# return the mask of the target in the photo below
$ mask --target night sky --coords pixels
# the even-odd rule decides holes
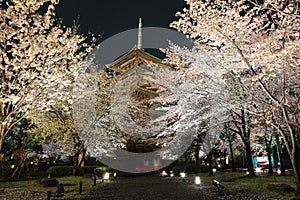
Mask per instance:
[[[126,30],[134,28],[137,28],[139,16],[143,18],[143,27],[161,27],[168,28],[170,23],[176,19],[175,14],[177,11],[181,11],[185,6],[184,0],[108,0],[104,1],[98,0],[61,0],[56,9],[57,17],[62,18],[65,25],[72,26],[74,18],[76,20],[79,15],[80,32],[85,33],[89,32],[97,34],[104,33],[102,39],[105,39],[113,35]]]

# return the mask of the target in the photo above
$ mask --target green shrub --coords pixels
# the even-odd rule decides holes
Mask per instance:
[[[59,183],[57,179],[49,178],[44,178],[39,180],[38,179],[38,183],[42,185],[44,186],[42,187],[56,187],[58,184]]]
[[[94,174],[94,170],[100,166],[82,166],[84,167],[80,167],[79,170],[79,175],[92,174]]]
[[[47,169],[47,174],[49,174],[53,177],[59,177],[72,175],[73,171],[73,166],[54,166]]]
[[[94,169],[94,174],[98,176],[102,176],[105,172],[112,172],[113,171],[112,168],[105,166],[100,166],[102,167],[98,167]]]
[[[179,175],[181,173],[179,172],[184,172],[189,174],[193,174],[203,172],[208,172],[209,170],[209,168],[205,165],[198,165],[198,166],[194,164],[185,164],[187,165],[183,165],[175,166],[172,170],[175,175]]]

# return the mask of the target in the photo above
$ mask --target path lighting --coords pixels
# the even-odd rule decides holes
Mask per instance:
[[[195,179],[195,183],[198,187],[201,183],[201,181],[199,176],[196,176]]]
[[[229,156],[227,154],[225,162],[227,166],[229,163]]]
[[[247,170],[246,175],[249,175],[249,172]]]
[[[163,176],[167,176],[168,174],[167,175],[166,171],[162,171],[161,175]]]
[[[183,182],[185,182],[186,173],[182,172],[180,173],[180,177],[181,177]]]
[[[181,178],[185,178],[186,176],[187,175],[183,172],[181,172],[180,175]]]
[[[109,180],[110,175],[109,174],[107,171],[103,176],[104,181],[105,180]]]
[[[174,177],[173,171],[170,171],[170,177]]]
[[[256,168],[255,171],[257,173],[261,173],[262,172],[261,168]]]
[[[281,173],[281,170],[279,169],[278,168],[277,172],[280,176]]]

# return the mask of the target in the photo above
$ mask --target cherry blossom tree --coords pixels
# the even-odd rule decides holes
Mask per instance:
[[[22,119],[31,115],[33,110],[50,110],[52,105],[58,105],[65,110],[69,109],[72,85],[74,77],[78,72],[79,64],[91,47],[84,36],[77,34],[77,27],[68,28],[62,25],[55,17],[55,6],[60,2],[55,0],[12,0],[7,3],[7,6],[0,7],[0,26],[1,30],[0,35],[0,85],[0,150],[1,150],[4,138],[12,127]]]
[[[195,39],[197,43],[222,63],[224,67],[230,71],[236,76],[241,76],[246,79],[253,81],[253,86],[257,93],[251,102],[257,107],[249,111],[260,117],[277,130],[284,139],[294,169],[297,187],[296,196],[300,197],[300,168],[297,160],[299,157],[299,112],[299,44],[299,26],[300,22],[299,3],[296,1],[286,1],[272,0],[256,1],[252,0],[246,1],[242,0],[238,1],[208,1],[186,0],[188,7],[177,13],[179,19],[171,24],[172,27]]]
[[[193,65],[189,65],[191,58],[193,62],[195,59],[188,54],[189,50],[186,49],[187,56],[181,66],[176,65],[172,67],[172,61],[176,60],[171,58],[167,65],[156,64],[152,63],[141,64],[127,71],[123,74],[109,78],[106,72],[96,72],[91,69],[81,74],[81,78],[77,82],[76,90],[81,91],[84,101],[76,103],[77,112],[73,113],[79,121],[76,125],[85,142],[88,147],[88,152],[99,158],[109,155],[113,155],[115,146],[126,150],[126,136],[131,135],[141,138],[141,142],[146,142],[154,149],[158,148],[159,156],[163,159],[177,159],[181,154],[182,149],[178,148],[185,141],[189,142],[187,148],[199,132],[206,133],[205,138],[206,144],[201,149],[204,153],[209,153],[208,149],[213,148],[218,139],[210,136],[215,136],[223,125],[221,124],[224,109],[220,106],[218,98],[223,98],[221,78],[215,70],[212,60],[208,58],[206,53],[200,50],[197,51],[198,58]],[[212,88],[210,83],[217,78],[218,88],[215,83]],[[88,108],[96,104],[95,113]],[[146,94],[146,97],[141,97],[136,93]],[[91,82],[99,83],[91,86]],[[204,126],[199,127],[202,121]],[[97,94],[93,97],[90,93]],[[81,89],[89,87],[89,90]],[[135,140],[132,136],[129,140]],[[176,44],[173,49],[177,49]],[[96,78],[93,74],[98,74]],[[89,118],[89,122],[84,120]],[[81,118],[82,115],[86,117]]]

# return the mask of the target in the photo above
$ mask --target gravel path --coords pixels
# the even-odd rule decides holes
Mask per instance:
[[[180,178],[176,178],[153,176],[137,176],[139,177],[118,178],[112,181],[100,184],[92,191],[87,195],[81,198],[81,200],[151,200],[216,200],[253,200],[251,199],[260,200],[277,200],[276,198],[246,190],[231,189],[227,188],[225,190],[225,195],[221,197],[217,195],[217,189],[208,182],[204,182],[199,187],[193,184],[193,180],[190,178],[183,182]]]

